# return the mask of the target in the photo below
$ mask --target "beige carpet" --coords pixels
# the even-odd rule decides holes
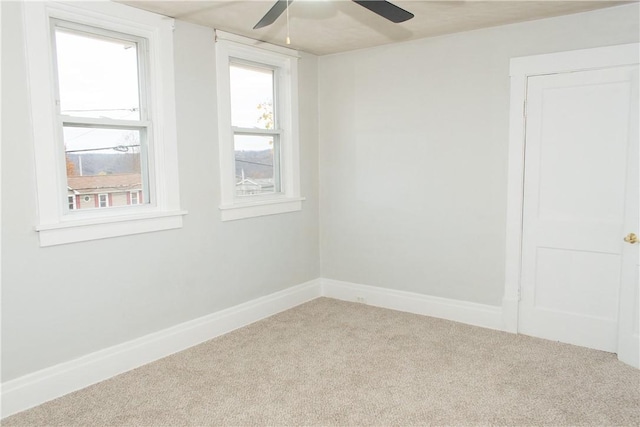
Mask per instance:
[[[609,425],[636,426],[640,424],[640,372],[621,363],[611,354],[543,340],[493,331],[452,322],[328,299],[321,298],[180,353],[3,420],[2,426],[77,425],[87,426],[236,425]]]

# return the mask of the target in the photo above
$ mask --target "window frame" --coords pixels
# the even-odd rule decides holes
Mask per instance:
[[[280,90],[279,85],[281,82],[280,74],[282,70],[267,64],[250,62],[243,59],[235,58],[229,58],[229,66],[236,66],[256,69],[269,70],[272,76],[273,102],[273,129],[261,128],[250,128],[232,125],[232,132],[234,155],[234,168],[235,180],[237,181],[238,172],[236,168],[237,159],[235,157],[235,136],[252,136],[272,138],[273,148],[273,159],[274,189],[272,193],[251,194],[239,195],[236,190],[234,194],[234,199],[239,202],[249,200],[248,197],[267,196],[267,197],[283,193],[281,162],[281,152],[280,145],[284,131],[280,125]],[[233,123],[233,112],[230,117]],[[230,100],[232,95],[230,90]],[[277,187],[278,191],[274,191]]]
[[[29,77],[38,206],[38,223],[35,228],[39,232],[40,246],[47,246],[171,229],[182,227],[182,218],[187,212],[180,209],[178,174],[173,61],[173,19],[112,2],[85,2],[81,3],[49,1],[45,2],[25,2],[24,8],[27,55],[27,72]],[[64,197],[67,190],[64,145],[62,141],[62,122],[56,102],[58,84],[53,46],[54,20],[64,21],[146,40],[146,93],[142,94],[147,100],[141,99],[141,107],[148,106],[147,118],[149,122],[148,173],[150,203],[142,205],[70,211]],[[131,123],[137,129],[140,123]],[[96,125],[103,125],[100,118]],[[82,119],[86,122],[96,119]]]
[[[102,27],[96,27],[77,22],[73,22],[53,17],[50,17],[51,38],[50,36],[53,67],[53,79],[56,109],[56,120],[60,123],[59,130],[59,141],[64,147],[64,129],[70,127],[79,127],[100,130],[133,130],[139,132],[140,146],[140,171],[142,187],[142,191],[147,194],[149,200],[154,200],[153,188],[149,187],[149,175],[150,171],[149,158],[149,147],[153,145],[153,124],[149,117],[149,113],[153,110],[148,87],[149,81],[149,75],[148,40],[142,36],[113,31]],[[63,114],[60,105],[61,95],[57,54],[56,31],[57,27],[71,32],[88,34],[102,38],[111,38],[135,43],[137,48],[137,69],[139,112],[139,119],[119,119],[86,117],[70,114]],[[81,216],[87,211],[74,211],[73,215]],[[67,187],[66,173],[60,185]],[[71,212],[67,209],[62,213],[65,215]]]
[[[220,208],[222,221],[234,220],[297,211],[301,210],[303,198],[300,194],[299,140],[298,121],[298,94],[297,51],[264,43],[259,43],[253,40],[216,30],[216,61],[218,104],[218,126],[221,184],[221,201]],[[230,66],[233,62],[274,70],[274,114],[277,118],[274,130],[238,128],[233,127],[231,117]],[[253,195],[236,195],[236,188],[234,138],[234,134],[270,135],[278,138],[280,192]]]

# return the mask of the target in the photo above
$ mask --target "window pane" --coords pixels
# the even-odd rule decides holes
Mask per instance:
[[[137,48],[137,43],[56,27],[55,35],[61,114],[82,117],[140,120],[140,107]]]
[[[100,194],[98,198],[99,202],[99,206],[100,208],[104,208],[109,206],[108,201],[109,194]]]
[[[281,192],[280,183],[279,152],[277,138],[276,136],[260,136],[234,135],[236,185],[236,195],[241,196]]]
[[[244,65],[232,64],[230,68],[230,82],[232,126],[247,128],[274,129],[274,73],[271,69],[252,67]]]
[[[80,203],[74,209],[97,208],[111,206],[115,207],[128,205],[128,196],[130,191],[145,191],[144,178],[141,157],[141,141],[144,132],[139,130],[107,129],[64,126],[63,131],[65,146],[67,180],[68,190],[79,196]],[[98,195],[109,193],[110,200],[106,200]],[[149,197],[143,194],[142,199],[147,202]]]

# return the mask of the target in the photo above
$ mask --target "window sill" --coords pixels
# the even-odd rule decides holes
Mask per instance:
[[[229,221],[276,214],[298,211],[302,210],[302,202],[306,199],[303,197],[296,197],[294,198],[271,199],[265,200],[255,200],[247,202],[240,202],[228,205],[220,205],[222,221]]]
[[[181,228],[183,217],[188,212],[184,211],[176,211],[172,212],[150,213],[139,215],[133,215],[105,218],[99,218],[36,226],[35,230],[39,232],[40,246],[44,247],[93,240],[174,229]]]

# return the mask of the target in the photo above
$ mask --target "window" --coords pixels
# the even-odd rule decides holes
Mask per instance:
[[[75,195],[69,195],[67,196],[68,202],[68,208],[69,210],[73,210],[77,208],[76,203],[76,199]]]
[[[109,195],[107,194],[99,194],[98,197],[98,207],[101,208],[105,208],[110,206],[109,201]]]
[[[53,2],[26,2],[25,19],[37,179],[40,245],[45,246],[182,227],[182,212],[179,207],[173,66],[172,19],[111,2],[64,3]],[[127,203],[127,197],[136,192],[136,203]],[[77,202],[66,195],[71,192],[79,195]]]
[[[138,187],[148,196],[147,155],[150,123],[147,119],[148,108],[145,96],[147,79],[141,71],[146,69],[146,39],[122,34],[60,20],[52,20],[54,33],[52,49],[55,53],[55,75],[57,79],[58,109],[58,120],[62,125],[62,134],[65,156],[67,187],[73,190],[91,191],[101,189],[118,189]],[[111,206],[101,194],[99,208]]]
[[[132,205],[136,205],[140,204],[139,193],[137,192],[130,192],[129,194],[130,204]]]
[[[260,49],[249,45],[251,40],[217,31],[216,53],[219,106],[219,137],[221,165],[221,203],[222,220],[232,220],[301,210],[301,201],[299,184],[299,157],[297,95],[297,58],[294,51],[265,44]]]
[[[278,122],[279,117],[273,113],[275,109],[274,85],[275,69],[251,65],[231,59],[229,68],[230,82],[231,115],[233,134],[235,165],[236,196],[244,196],[258,194],[281,193],[280,159],[280,140],[282,132]]]

